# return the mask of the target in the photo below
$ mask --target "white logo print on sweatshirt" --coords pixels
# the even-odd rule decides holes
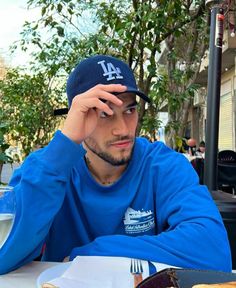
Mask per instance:
[[[149,211],[139,210],[137,211],[129,207],[126,212],[125,215],[124,220],[125,230],[127,234],[136,234],[145,232],[154,228],[155,227],[155,223],[153,213],[150,209]]]
[[[103,72],[103,76],[108,76],[107,78],[107,82],[108,81],[115,79],[123,79],[123,76],[121,75],[121,71],[119,67],[114,67],[114,65],[113,64],[109,62],[110,63],[105,63],[105,60],[97,62],[97,63],[101,65],[102,68],[104,73]]]

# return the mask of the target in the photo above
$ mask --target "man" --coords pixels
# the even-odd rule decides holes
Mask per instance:
[[[187,144],[189,148],[188,151],[189,155],[191,156],[195,156],[196,152],[196,140],[193,138],[191,138],[187,140]]]
[[[78,255],[96,255],[133,257],[183,267],[231,271],[230,251],[226,233],[219,213],[206,187],[199,185],[197,175],[184,157],[170,149],[160,142],[151,143],[142,137],[134,138],[138,121],[136,94],[148,102],[148,97],[138,90],[131,69],[123,62],[110,56],[98,55],[84,60],[74,70],[67,81],[67,92],[70,109],[62,130],[57,132],[48,146],[28,156],[20,169],[16,171],[10,183],[15,189],[17,196],[17,213],[13,230],[8,240],[0,251],[0,273],[5,273],[31,261],[38,256],[44,246],[43,259],[50,261],[62,261],[68,254],[71,260]]]
[[[205,158],[205,142],[203,141],[202,140],[199,144],[199,148],[197,149],[196,154],[198,156],[202,156],[200,157]]]

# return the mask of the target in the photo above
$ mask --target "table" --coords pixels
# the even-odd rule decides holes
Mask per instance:
[[[56,262],[46,262],[34,261],[14,271],[4,275],[0,275],[0,288],[36,288],[36,281],[38,276],[45,270],[58,264],[60,263]],[[236,270],[233,270],[234,273],[236,273]]]
[[[34,261],[10,273],[4,275],[0,275],[0,287],[3,288],[36,288],[36,281],[38,276],[45,270],[49,268],[58,264],[58,262],[46,262]]]

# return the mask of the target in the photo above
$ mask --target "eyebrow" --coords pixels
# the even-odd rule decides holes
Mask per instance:
[[[138,104],[138,103],[135,99],[135,101],[131,103],[124,107],[126,108],[123,109],[128,109],[136,107]],[[111,106],[110,108],[113,110],[113,109]]]
[[[134,107],[138,105],[137,101],[135,101],[131,103],[126,106],[126,108],[130,108]]]

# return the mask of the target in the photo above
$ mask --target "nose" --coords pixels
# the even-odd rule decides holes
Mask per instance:
[[[116,117],[116,119],[114,121],[113,125],[114,125],[112,130],[112,134],[115,136],[125,136],[129,134],[129,131],[128,126],[125,120],[121,115],[120,117]]]

